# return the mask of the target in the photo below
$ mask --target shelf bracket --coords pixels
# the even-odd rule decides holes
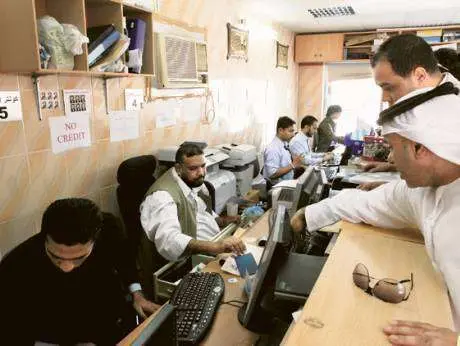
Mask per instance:
[[[35,98],[36,100],[36,104],[38,116],[39,121],[42,121],[43,117],[42,116],[42,112],[40,102],[40,81],[39,76],[35,75],[37,74],[32,74],[32,79],[34,87]]]
[[[106,109],[106,113],[108,116],[110,112],[109,107],[109,96],[108,79],[110,78],[104,77],[103,80],[104,87],[105,105]]]

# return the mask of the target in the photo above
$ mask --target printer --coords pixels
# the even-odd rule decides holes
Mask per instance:
[[[222,162],[221,165],[222,170],[233,172],[236,178],[236,193],[238,197],[243,197],[251,189],[254,173],[259,173],[254,171],[254,163],[257,159],[256,147],[248,144],[222,144],[216,146],[220,151],[228,155],[230,157]]]
[[[206,164],[207,172],[205,180],[213,186],[215,199],[215,212],[219,214],[224,210],[227,202],[230,198],[236,196],[236,181],[235,174],[227,170],[221,170],[218,165],[229,158],[229,155],[216,148],[209,148],[207,147],[203,149]],[[157,152],[157,157],[160,164],[169,168],[173,166],[175,162],[175,156],[179,146],[163,147]]]

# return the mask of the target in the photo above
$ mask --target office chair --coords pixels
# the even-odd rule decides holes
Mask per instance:
[[[117,189],[117,199],[128,239],[128,243],[132,256],[137,259],[137,263],[142,286],[144,292],[148,298],[152,299],[153,295],[153,272],[168,262],[157,252],[155,245],[147,238],[140,221],[140,206],[144,199],[146,192],[155,181],[154,174],[156,167],[156,158],[152,155],[145,155],[127,159],[120,164],[117,173],[117,178],[119,185]]]
[[[209,182],[205,180],[204,183],[204,184],[208,191],[211,199],[211,206],[213,211],[215,211],[216,198],[215,197],[215,189],[213,185]]]

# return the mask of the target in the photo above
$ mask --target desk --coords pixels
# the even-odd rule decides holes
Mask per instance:
[[[304,307],[298,322],[293,324],[283,340],[283,345],[389,345],[380,329],[393,319],[402,319],[428,322],[435,325],[453,328],[452,316],[446,289],[441,277],[434,270],[423,244],[406,240],[404,234],[399,240],[397,236],[391,237],[385,232],[373,232],[371,227],[344,223],[339,237]],[[402,280],[410,277],[410,272],[414,273],[414,288],[408,301],[397,304],[386,303],[367,294],[355,286],[352,280],[352,272],[357,263],[364,263],[373,277],[380,278],[388,277]],[[324,326],[320,328],[312,326],[311,320],[320,321]]]
[[[396,318],[424,321],[437,325],[453,328],[451,312],[446,289],[440,276],[435,273],[420,237],[415,232],[380,229],[366,225],[341,222],[339,225],[342,230],[332,251],[305,305],[299,322],[292,324],[283,341],[284,345],[389,345],[380,329],[389,321]],[[353,284],[352,273],[355,265],[360,262],[364,263],[372,276],[379,278],[389,277],[397,279],[404,279],[410,277],[410,273],[414,272],[414,289],[408,301],[397,304],[385,303],[368,295]],[[220,305],[212,327],[202,345],[253,345],[259,336],[247,330],[240,325],[237,318],[237,308],[229,305]],[[219,272],[224,278],[226,285],[224,301],[232,299],[247,301],[242,291],[243,281],[240,277],[235,284],[228,283],[227,279],[234,276],[221,272],[217,262],[213,261],[206,266],[205,270]],[[250,243],[268,232],[268,212],[242,237]],[[119,344],[128,346],[152,317],[139,326]],[[324,328],[317,329],[304,322],[307,318],[314,318],[324,323]]]
[[[260,336],[242,327],[238,320],[237,316],[238,308],[227,304],[220,306],[216,314],[210,331],[200,344],[203,345],[253,345]],[[248,301],[243,291],[244,280],[239,277],[221,271],[217,260],[208,263],[204,270],[205,271],[217,272],[221,274],[225,282],[225,292],[223,297],[223,301],[233,300]],[[269,212],[266,212],[251,228],[242,234],[241,238],[247,242],[256,245],[257,239],[268,233],[268,226]],[[154,314],[141,324],[120,342],[119,345],[130,345],[156,314]],[[228,278],[237,278],[237,283],[231,283],[228,282]]]

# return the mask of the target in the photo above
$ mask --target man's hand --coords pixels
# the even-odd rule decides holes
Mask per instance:
[[[243,241],[237,237],[231,236],[232,237],[225,238],[225,239],[215,243],[216,249],[215,253],[217,254],[229,252],[232,252],[238,255],[242,255],[246,249],[246,247]]]
[[[235,215],[237,216],[221,216],[216,218],[216,221],[219,226],[219,227],[223,228],[230,224],[231,223],[239,223],[241,220],[241,216],[239,215]]]
[[[132,293],[133,297],[133,306],[137,313],[144,319],[146,319],[148,315],[149,315],[156,311],[160,306],[151,302],[144,297],[141,291],[137,291]]]
[[[395,168],[393,164],[386,162],[370,162],[362,165],[362,167],[365,172],[368,172],[373,173],[378,172],[382,172],[395,171]]]
[[[357,188],[358,189],[366,191],[370,191],[386,183],[387,182],[367,182],[369,183],[364,183],[360,184]]]
[[[392,345],[405,346],[456,346],[458,335],[450,329],[437,327],[430,324],[418,322],[396,320],[382,330],[388,336],[388,340]]]
[[[294,215],[291,219],[290,222],[292,228],[294,232],[301,232],[305,229],[306,225],[305,212],[305,208],[300,208]]]
[[[292,164],[295,168],[300,167],[302,164],[302,157],[301,155],[297,155],[293,157]]]
[[[334,156],[335,155],[331,152],[328,152],[324,154],[323,161],[324,162],[331,160]]]

